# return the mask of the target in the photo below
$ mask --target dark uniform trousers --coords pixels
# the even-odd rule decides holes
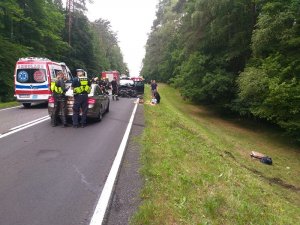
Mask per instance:
[[[54,94],[53,96],[55,100],[54,101],[54,106],[53,113],[51,116],[51,125],[55,126],[56,124],[57,126],[57,120],[59,113],[62,124],[66,125],[67,123],[66,117],[67,113],[67,105],[66,100],[67,102],[66,96],[62,94]]]
[[[86,124],[86,120],[88,108],[88,94],[78,94],[74,95],[73,115],[72,120],[73,118],[73,125],[76,126],[78,125],[79,118],[80,108],[82,109],[82,114],[80,123],[84,125]]]

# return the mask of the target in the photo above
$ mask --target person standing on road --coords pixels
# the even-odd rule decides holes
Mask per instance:
[[[112,81],[111,80],[112,95],[112,99],[115,100],[113,99],[119,100],[118,97],[118,84],[115,77],[114,77]]]
[[[91,85],[87,78],[86,73],[85,71],[81,69],[77,69],[76,72],[76,76],[73,80],[72,83],[72,87],[74,95],[73,116],[72,118],[73,122],[73,127],[78,129],[79,125],[79,117],[80,107],[82,110],[82,114],[80,123],[82,128],[86,126],[86,120],[88,108],[88,94],[90,93],[91,89]]]
[[[57,77],[56,81],[51,82],[51,90],[53,94],[54,100],[54,108],[51,117],[51,124],[53,127],[57,126],[57,118],[60,111],[60,116],[63,127],[67,127],[67,122],[66,118],[67,110],[66,98],[65,94],[69,88],[66,88],[64,79],[65,77],[64,73],[60,70],[57,74],[56,79]]]
[[[157,86],[158,86],[155,80],[154,79],[151,83],[151,88],[152,98],[154,98],[154,94],[157,90]]]

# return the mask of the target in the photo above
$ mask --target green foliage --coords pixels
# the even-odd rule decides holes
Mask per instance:
[[[299,24],[300,18],[300,14],[299,10],[300,6],[300,2],[295,0],[290,0],[286,1],[282,0],[277,0],[275,1],[268,1],[263,5],[262,12],[258,18],[257,27],[253,34],[252,42],[253,42],[252,46],[254,55],[260,57],[266,57],[270,54],[278,52],[289,52],[293,53],[295,51],[300,47],[299,36],[300,29]]]
[[[253,34],[252,43],[253,53],[255,57],[253,61],[255,66],[249,64],[244,73],[241,73],[240,77],[237,81],[239,88],[239,92],[237,101],[243,105],[248,104],[247,110],[237,110],[243,112],[250,113],[256,117],[266,119],[278,125],[286,130],[289,135],[293,136],[296,140],[300,141],[300,125],[299,121],[300,113],[300,59],[300,44],[299,40],[300,34],[299,18],[300,2],[291,0],[289,1],[278,1],[268,1],[263,6],[261,15],[258,17],[257,28]]]
[[[206,67],[210,62],[210,58],[200,54],[194,54],[190,55],[189,60],[183,63],[179,72],[179,75],[172,79],[173,85],[179,89],[184,97],[192,99],[191,100],[209,104],[216,103],[225,101],[228,97],[227,95],[231,93],[230,89],[233,85],[233,80],[229,73],[224,70],[220,69],[216,69],[211,73],[207,71]]]
[[[148,104],[144,105],[146,125],[140,141],[142,147],[141,160],[142,167],[141,172],[144,177],[145,184],[141,193],[142,203],[130,224],[232,224],[236,225],[255,224],[298,224],[300,211],[299,205],[300,199],[299,191],[300,176],[299,178],[300,166],[299,147],[290,145],[282,141],[278,133],[274,130],[263,128],[258,124],[249,123],[240,119],[226,119],[205,107],[196,105],[183,101],[175,90],[167,85],[161,84],[159,89],[163,99],[159,105],[153,106]],[[271,167],[261,163],[257,160],[251,159],[249,155],[255,149],[272,157],[274,163]],[[150,91],[147,87],[145,97],[145,101],[150,101]]]
[[[267,76],[267,72],[264,69],[249,68],[243,73],[242,73],[238,81],[240,89],[239,95],[239,99],[248,105],[248,111],[257,117],[266,119],[277,124],[286,130],[291,135],[300,140],[298,136],[300,129],[299,119],[300,111],[300,81],[294,78],[291,80],[282,82],[278,77],[271,78]]]
[[[0,101],[10,101],[13,97],[13,79],[14,67],[18,58],[30,56],[46,57],[56,61],[64,61],[73,70],[77,68],[82,68],[88,71],[89,76],[98,75],[103,71],[107,69],[118,70],[122,72],[128,71],[126,64],[123,61],[123,57],[119,47],[116,34],[112,31],[108,22],[90,22],[84,13],[86,12],[86,0],[81,0],[75,1],[72,17],[72,22],[71,44],[69,46],[67,28],[65,27],[66,17],[63,7],[62,0],[1,0],[0,5],[0,82],[1,87],[0,94]],[[98,26],[102,26],[101,30]]]
[[[0,36],[0,50],[1,48],[0,55],[0,87],[1,85],[0,92],[0,102],[3,101],[8,101],[12,99],[14,91],[14,80],[13,82],[14,76],[13,77],[14,72],[14,67],[17,60],[18,60],[18,56],[27,55],[29,52],[27,48],[21,45],[11,43],[11,42],[5,39]]]
[[[267,120],[283,128],[290,134],[299,139],[299,103],[298,99],[299,93],[300,55],[300,0],[269,0],[265,1],[243,0],[205,0],[179,1],[163,0],[158,3],[157,17],[153,24],[152,30],[147,41],[146,54],[143,63],[142,75],[149,80],[153,79],[164,82],[170,83],[180,91],[183,97],[199,103],[214,104],[246,116]]]
[[[176,51],[178,47],[177,44],[177,40],[180,22],[180,17],[181,15],[173,11],[173,9],[176,5],[177,1],[165,0],[159,2],[157,14],[157,19],[153,22],[152,31],[147,41],[146,48],[146,53],[145,57],[143,61],[143,66],[141,74],[144,78],[148,80],[153,79],[160,81],[167,82],[173,77],[173,69],[175,69],[177,62],[173,57],[174,56],[173,51]]]

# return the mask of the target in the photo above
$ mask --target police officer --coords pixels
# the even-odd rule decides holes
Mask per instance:
[[[79,125],[79,117],[80,107],[82,110],[82,114],[80,123],[82,128],[86,126],[86,120],[88,108],[88,94],[90,93],[91,89],[91,85],[87,78],[86,73],[85,71],[81,69],[77,69],[76,72],[76,76],[73,80],[72,83],[72,87],[74,95],[73,115],[72,120],[73,118],[73,127],[78,129]]]
[[[118,98],[118,84],[115,77],[114,77],[112,81],[111,80],[112,95],[112,96],[113,101],[116,97],[116,100],[120,100]]]
[[[51,119],[51,124],[54,128],[57,124],[57,119],[59,111],[60,111],[60,116],[63,127],[67,127],[67,122],[66,118],[67,110],[66,98],[65,93],[69,88],[70,87],[66,88],[64,78],[65,74],[61,71],[57,72],[56,81],[52,81],[51,84],[51,90],[53,94],[54,100],[54,108],[52,112]]]

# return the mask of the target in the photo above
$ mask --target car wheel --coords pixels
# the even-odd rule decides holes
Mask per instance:
[[[23,103],[23,106],[26,108],[30,108],[31,107],[31,103]]]

